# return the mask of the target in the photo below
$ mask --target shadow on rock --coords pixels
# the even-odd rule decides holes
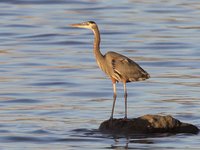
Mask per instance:
[[[154,115],[145,115],[140,117],[131,119],[117,119],[107,120],[102,123],[101,124],[99,128],[100,132],[106,133],[119,134],[136,134],[141,133],[139,134],[159,133],[174,133],[172,134],[181,133],[185,133],[198,134],[199,130],[197,126],[188,123],[184,123],[176,119],[171,116],[167,115],[168,116]]]

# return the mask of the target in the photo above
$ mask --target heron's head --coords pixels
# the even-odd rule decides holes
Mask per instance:
[[[83,28],[93,29],[97,27],[96,23],[93,21],[89,21],[85,22],[76,24],[71,24],[72,27]]]

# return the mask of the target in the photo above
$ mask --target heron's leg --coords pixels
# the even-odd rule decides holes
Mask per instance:
[[[125,106],[125,119],[127,119],[127,94],[126,83],[127,82],[123,83],[124,88],[124,92]]]
[[[113,82],[113,103],[111,115],[110,119],[113,119],[114,109],[117,95],[116,92],[116,82]]]

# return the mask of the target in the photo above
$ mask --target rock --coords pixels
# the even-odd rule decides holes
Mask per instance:
[[[197,134],[199,131],[198,127],[195,126],[191,124],[185,123],[182,122],[176,119],[171,116],[167,115],[168,116],[154,115],[145,115],[140,117],[132,119],[117,119],[107,120],[102,123],[101,124],[99,128],[100,131],[105,133],[122,134],[127,134],[140,133],[144,134],[153,133],[188,133]]]

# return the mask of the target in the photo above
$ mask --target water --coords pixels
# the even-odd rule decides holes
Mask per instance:
[[[130,118],[141,116],[145,114],[156,114],[171,115],[185,122],[189,122],[200,127],[200,98],[199,90],[200,54],[200,33],[200,2],[196,0],[172,0],[168,1],[162,0],[155,1],[135,0],[126,0],[118,2],[113,0],[92,1],[88,0],[61,0],[57,1],[49,0],[1,0],[0,5],[0,73],[0,145],[1,149],[32,149],[36,150],[43,149],[156,149],[198,149],[200,145],[200,136],[184,134],[172,135],[160,135],[152,136],[136,135],[128,139],[124,137],[115,137],[98,133],[99,124],[110,116],[112,101],[112,86],[110,81],[97,67],[92,51],[93,36],[90,30],[70,28],[69,24],[90,20],[97,21],[102,34],[102,53],[112,50],[128,56],[138,62],[151,75],[151,79],[144,82],[131,83],[127,85],[128,91],[128,114]],[[123,85],[118,83],[117,87],[118,97],[116,105],[115,117],[124,117]]]

